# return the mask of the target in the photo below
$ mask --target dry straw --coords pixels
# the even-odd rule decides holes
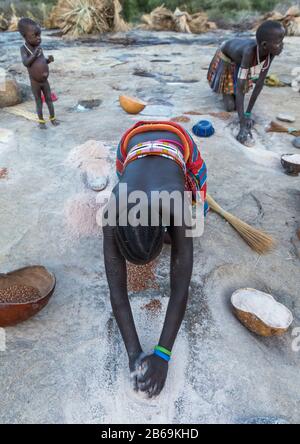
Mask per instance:
[[[174,13],[163,5],[156,8],[149,14],[145,14],[142,18],[143,23],[140,27],[147,30],[162,31],[171,31],[187,33],[194,33],[198,34],[206,32],[210,30],[216,29],[216,25],[208,20],[208,16],[202,12],[191,15],[177,8]]]
[[[62,30],[63,34],[75,38],[84,35],[111,32],[127,31],[130,27],[125,22],[120,15],[122,10],[119,0],[59,0],[57,5],[53,8],[50,21]]]
[[[220,215],[232,225],[232,226],[252,249],[259,254],[265,254],[271,251],[275,246],[275,240],[268,234],[249,225],[230,213],[221,208],[211,196],[208,196],[207,199],[209,205],[212,211],[213,211]]]
[[[1,13],[0,16],[0,31],[6,31],[8,29],[9,25],[9,24],[4,15],[4,13]]]
[[[10,19],[9,28],[8,26],[8,31],[14,32],[18,30],[18,23],[20,19],[20,17],[18,17],[16,9],[14,5],[12,3],[11,8],[12,14]]]

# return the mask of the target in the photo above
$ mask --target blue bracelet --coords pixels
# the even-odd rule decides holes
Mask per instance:
[[[171,358],[169,358],[171,357],[163,353],[158,350],[155,350],[154,353],[154,355],[156,355],[161,358],[167,362],[169,362]]]

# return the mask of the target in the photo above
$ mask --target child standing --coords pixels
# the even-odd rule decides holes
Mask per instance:
[[[285,30],[279,22],[269,20],[263,23],[258,29],[256,35],[256,40],[245,38],[234,38],[224,43],[216,53],[210,65],[208,73],[208,81],[213,91],[223,95],[225,109],[230,112],[237,110],[240,121],[240,130],[236,139],[241,143],[245,143],[254,123],[252,119],[251,113],[257,99],[263,88],[265,80],[274,57],[280,55],[283,49],[283,41],[285,34]],[[253,81],[257,81],[248,105],[246,109],[244,104],[245,94],[252,88]]]
[[[22,18],[18,24],[18,28],[25,41],[24,45],[21,48],[21,54],[23,63],[28,69],[32,90],[36,103],[39,126],[42,129],[46,129],[46,122],[43,116],[43,111],[42,92],[49,110],[51,123],[56,127],[60,123],[56,120],[50,86],[48,81],[49,73],[49,64],[54,61],[53,56],[50,56],[46,59],[40,46],[41,44],[41,29],[37,23],[28,18]]]

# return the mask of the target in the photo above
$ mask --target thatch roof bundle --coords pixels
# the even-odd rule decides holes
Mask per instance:
[[[12,3],[11,7],[12,13],[9,24],[8,29],[8,31],[10,31],[14,32],[18,30],[18,23],[20,19],[20,18],[17,14],[15,6]]]
[[[57,5],[53,9],[49,20],[52,26],[60,28],[64,35],[75,38],[83,35],[92,34],[96,34],[110,32],[127,31],[129,27],[122,18],[121,15],[122,8],[119,0],[59,0]]]
[[[144,15],[142,18],[142,23],[141,28],[144,29],[158,31],[169,31],[200,34],[216,28],[215,23],[209,21],[207,16],[205,13],[201,12],[191,15],[177,8],[174,13],[163,5],[156,8],[149,14]]]
[[[156,31],[164,30],[167,31],[175,31],[175,21],[173,13],[163,5],[162,6],[155,8],[150,14],[146,14],[142,16],[142,20],[143,24],[141,27],[145,29]]]
[[[257,28],[264,20],[273,20],[280,21],[286,29],[288,36],[300,36],[300,8],[297,6],[293,6],[287,10],[286,14],[281,14],[280,12],[276,11],[271,12],[265,15],[262,20],[258,23]]]
[[[1,14],[0,15],[0,31],[6,31],[8,29],[9,25],[9,24],[5,17],[3,13]]]

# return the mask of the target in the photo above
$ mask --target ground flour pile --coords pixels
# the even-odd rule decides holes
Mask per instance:
[[[79,193],[72,197],[66,202],[65,207],[65,212],[66,224],[69,231],[75,238],[79,238],[83,236],[95,236],[101,234],[102,230],[97,223],[97,212],[99,209],[99,205],[98,205],[94,196],[92,193]]]
[[[103,174],[108,173],[109,166],[106,160],[108,155],[107,149],[103,143],[95,140],[88,140],[85,144],[75,147],[70,153],[67,159],[66,163],[70,166],[74,168],[79,168],[85,172],[92,172],[96,174]]]

